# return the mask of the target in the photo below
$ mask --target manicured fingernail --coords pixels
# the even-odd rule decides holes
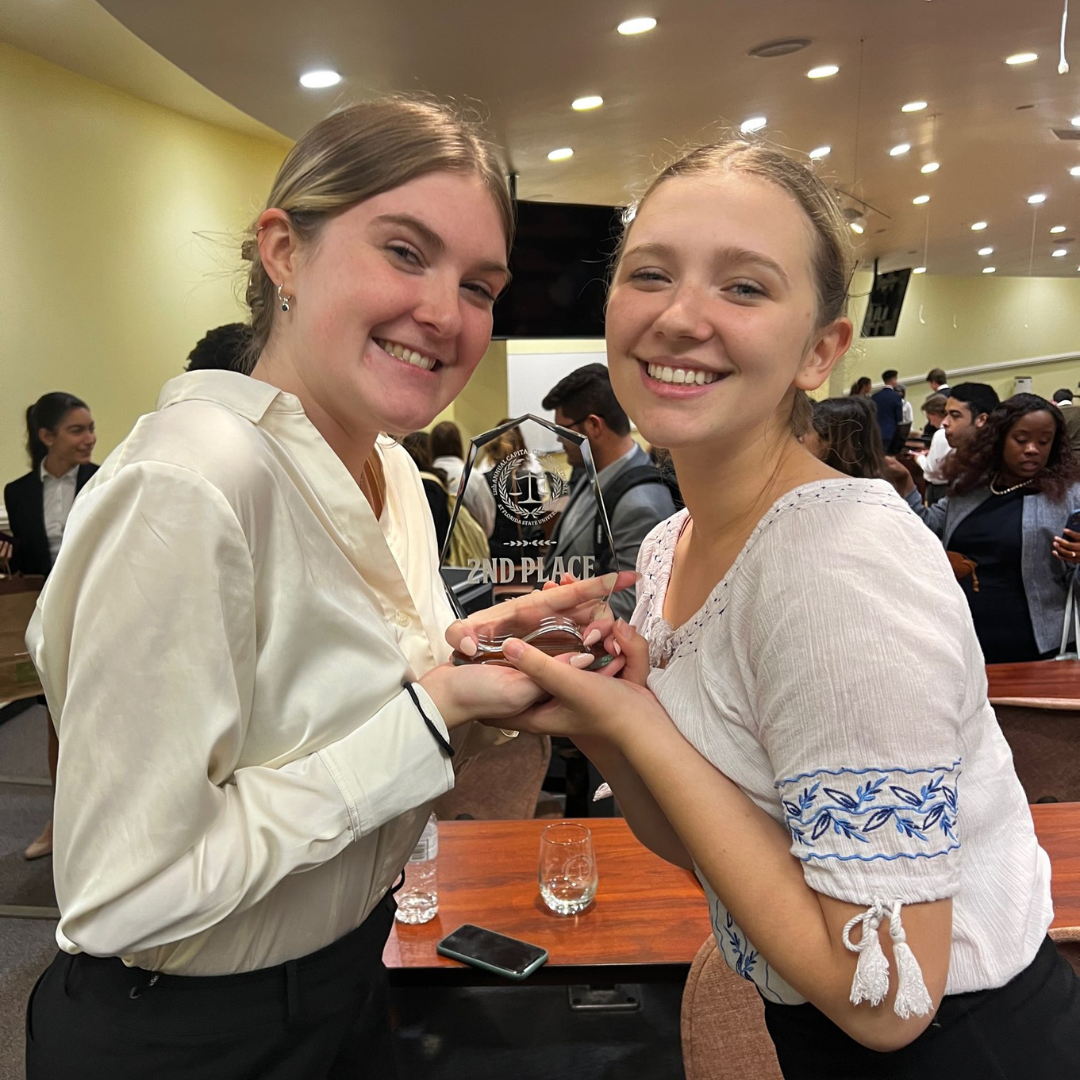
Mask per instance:
[[[614,626],[615,633],[619,636],[626,637],[629,630],[629,624],[622,618],[618,618],[615,623]]]
[[[616,639],[613,643],[613,651],[616,656],[622,655],[622,649],[620,645]]]
[[[570,665],[576,668],[583,669],[591,666],[594,661],[594,657],[589,654],[579,653],[571,656],[569,661]]]
[[[512,660],[520,658],[523,654],[525,650],[525,643],[517,639],[511,638],[504,642],[502,650],[505,657]]]
[[[601,580],[605,588],[613,588],[617,582],[618,578],[618,572],[614,572],[603,576]]]
[[[464,638],[458,646],[458,651],[468,657],[475,656],[478,650],[476,642],[471,638]]]
[[[584,638],[583,643],[586,647],[591,647],[599,642],[602,637],[601,631],[597,628],[593,628]]]

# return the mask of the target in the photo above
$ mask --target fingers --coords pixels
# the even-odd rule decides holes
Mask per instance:
[[[475,656],[477,652],[476,631],[464,620],[455,620],[447,629],[445,636],[447,643],[456,651],[468,657]]]
[[[621,618],[615,623],[614,634],[616,643],[626,661],[621,678],[641,686],[646,686],[650,669],[649,648],[647,640]]]
[[[517,639],[510,639],[504,644],[503,654],[511,664],[549,694],[558,697],[577,697],[581,688],[580,680],[586,677],[568,661],[562,662]]]

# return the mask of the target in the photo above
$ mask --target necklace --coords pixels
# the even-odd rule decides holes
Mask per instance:
[[[997,496],[1001,496],[1009,494],[1032,483],[1033,478],[1011,486],[1001,490],[995,489],[994,481],[998,479],[998,475],[995,474],[994,479],[989,482],[989,489],[992,494]]]

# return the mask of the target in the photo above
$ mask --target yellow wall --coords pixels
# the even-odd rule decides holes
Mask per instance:
[[[930,390],[922,380],[929,369],[938,365],[948,372],[962,368],[1042,356],[1080,354],[1080,280],[1072,278],[1015,278],[980,275],[976,277],[912,276],[895,338],[857,339],[854,347],[834,373],[829,385],[833,394],[845,393],[858,376],[867,375],[879,384],[882,371],[895,367],[902,381],[909,380],[911,401],[917,406]],[[1015,376],[1032,376],[1034,392],[1049,398],[1057,387],[1076,388],[1080,375],[1080,359],[1066,359],[1040,364],[955,377],[952,384],[966,380],[990,383],[1003,398],[1012,395]],[[851,308],[857,331],[864,314],[872,275],[859,273],[853,283]]]
[[[243,317],[237,299],[238,235],[261,206],[284,152],[279,146],[214,127],[115,91],[0,43],[0,328],[0,481],[11,480],[28,468],[23,448],[25,408],[44,392],[64,389],[88,400],[99,427],[98,462],[123,438],[139,415],[153,408],[162,383],[181,371],[188,352],[207,329]]]

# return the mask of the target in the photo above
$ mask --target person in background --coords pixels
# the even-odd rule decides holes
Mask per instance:
[[[942,394],[947,397],[951,394],[951,389],[948,384],[946,372],[941,367],[935,367],[929,371],[925,381],[929,384],[933,393],[938,394]]]
[[[392,888],[428,820],[431,803],[453,786],[455,765],[491,740],[471,720],[513,717],[541,694],[519,672],[487,665],[452,665],[445,635],[451,620],[418,473],[404,449],[386,435],[424,428],[460,394],[490,344],[493,303],[508,282],[514,213],[499,157],[467,118],[434,103],[392,98],[341,108],[314,126],[291,147],[245,243],[254,363],[250,376],[220,370],[183,373],[164,386],[157,411],[142,417],[76,501],[60,555],[26,636],[63,744],[57,788],[54,868],[61,950],[35,987],[27,1010],[27,1080],[192,1080],[388,1078],[396,1075],[381,956],[394,916]],[[572,605],[603,598],[610,582],[570,584]]]
[[[897,450],[903,446],[910,434],[914,419],[914,412],[913,407],[906,397],[906,388],[903,383],[897,382],[893,385],[901,399],[902,418],[894,439],[894,446]]]
[[[738,140],[693,151],[661,173],[639,203],[617,251],[605,317],[612,386],[645,439],[671,449],[688,509],[656,528],[643,545],[633,627],[614,624],[618,679],[573,669],[517,639],[504,643],[504,656],[553,696],[513,720],[519,730],[572,737],[603,773],[637,837],[661,856],[699,875],[718,950],[735,972],[756,984],[784,1080],[1033,1080],[1071,1080],[1080,1075],[1080,983],[1046,932],[1053,919],[1049,861],[1035,835],[1029,806],[991,707],[978,639],[943,550],[887,483],[838,475],[798,445],[811,409],[807,394],[824,384],[854,332],[844,312],[855,252],[836,195],[806,166],[765,145]],[[679,369],[709,374],[690,394],[665,379]],[[482,624],[451,627],[459,646],[485,632]]]
[[[898,374],[896,370],[890,369],[882,373],[883,387],[871,396],[877,410],[877,416],[884,448],[887,454],[895,452],[895,445],[900,427],[903,422],[903,399],[896,389]]]
[[[999,398],[995,390],[987,384],[977,383],[964,383],[951,390],[945,406],[946,412],[942,424],[949,446],[956,450],[967,445],[977,434],[986,423],[990,414],[999,404]]]
[[[885,474],[884,452],[874,404],[866,398],[858,395],[825,399],[814,402],[811,433],[801,439],[806,448],[828,466],[845,475],[861,479],[882,479]]]
[[[928,508],[921,506],[916,493],[909,489],[902,493],[951,554],[972,615],[986,663],[1010,663],[1052,658],[1060,646],[1067,590],[1080,560],[1080,534],[1063,531],[1071,510],[1080,507],[1080,461],[1072,454],[1060,409],[1039,396],[1025,393],[1014,396],[996,407],[973,439],[956,452],[956,477],[947,496]]]
[[[450,421],[444,421],[434,426],[430,434],[430,447],[433,465],[446,474],[448,491],[456,495],[464,468],[464,445],[460,430],[456,424]],[[464,493],[464,504],[489,538],[494,531],[496,516],[495,502],[486,480],[474,467]]]
[[[1069,441],[1074,453],[1080,455],[1080,405],[1075,404],[1075,397],[1071,391],[1066,388],[1057,390],[1054,394],[1054,401],[1060,409],[1064,418]]]
[[[933,392],[923,403],[922,410],[926,416],[927,420],[922,433],[924,440],[931,440],[936,431],[941,429],[945,416],[947,397]]]
[[[633,438],[628,417],[613,393],[607,367],[597,362],[576,369],[553,386],[541,403],[544,410],[554,410],[555,423],[584,435],[588,440],[615,547],[615,566],[608,565],[611,556],[605,544],[596,544],[596,507],[590,483],[581,482],[572,490],[568,507],[560,517],[551,538],[553,545],[549,558],[595,557],[595,573],[634,569],[643,539],[656,525],[676,511],[672,494],[646,452]],[[628,589],[612,597],[611,606],[617,617],[628,618],[634,610],[635,590]],[[560,438],[570,466],[580,466],[584,462],[579,445]],[[633,478],[633,486],[622,485]]]
[[[247,358],[252,338],[251,327],[247,324],[238,322],[223,325],[208,331],[189,354],[185,371],[214,370],[224,370],[247,373]]]
[[[46,393],[26,410],[27,449],[31,462],[31,471],[4,487],[4,502],[14,545],[0,543],[0,560],[8,558],[12,572],[48,577],[59,553],[68,519],[76,498],[99,467],[90,461],[96,442],[95,424],[87,404],[74,395],[61,392]],[[24,851],[25,859],[35,859],[51,854],[53,846],[51,819],[41,833]],[[55,789],[59,743],[51,715],[47,712],[47,750],[50,778]]]
[[[417,466],[432,517],[435,532],[436,548],[441,552],[444,545],[450,522],[447,479],[445,472],[436,469],[432,462],[430,448],[430,434],[423,431],[413,431],[400,440],[402,445]]]
[[[922,471],[926,484],[924,498],[927,505],[933,505],[945,494],[950,479],[945,470],[945,463],[954,452],[948,441],[943,424],[945,418],[947,399],[939,394],[931,394],[924,403],[923,410],[928,419],[927,429],[933,433],[926,453],[915,455],[915,461]]]
[[[849,396],[870,396],[872,388],[872,380],[866,376],[862,376],[850,387]]]
[[[511,497],[519,492],[519,478],[530,471],[526,445],[520,427],[513,427],[490,441],[479,451],[477,467],[486,480],[497,503],[500,499],[495,485],[500,482]],[[507,558],[516,564],[522,557],[522,541],[542,539],[542,527],[522,525],[516,518],[505,513],[499,513],[497,509],[494,529],[490,538],[491,558]],[[500,464],[513,458],[504,471],[497,468]],[[501,427],[510,419],[505,417],[497,426]]]

